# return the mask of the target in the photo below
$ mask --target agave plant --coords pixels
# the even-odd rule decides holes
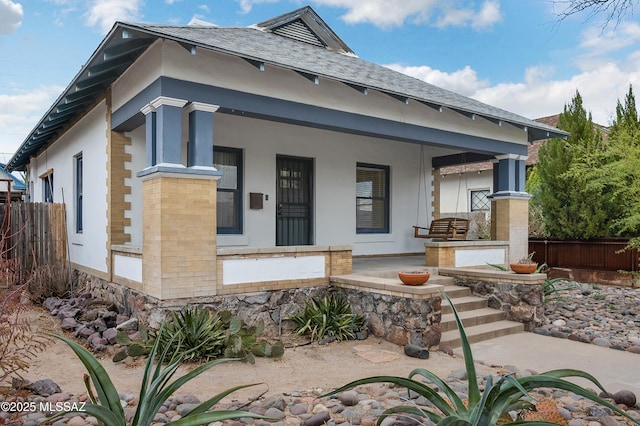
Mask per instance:
[[[432,410],[412,405],[394,407],[386,410],[378,419],[377,425],[381,424],[386,417],[398,414],[404,414],[414,416],[445,426],[486,426],[513,421],[509,412],[535,409],[528,392],[538,388],[552,388],[565,390],[589,399],[606,407],[634,422],[636,421],[619,408],[582,387],[564,379],[566,377],[580,377],[590,381],[606,394],[605,390],[595,377],[581,370],[569,369],[555,370],[540,374],[517,378],[509,374],[502,375],[494,382],[492,375],[486,378],[484,392],[480,391],[470,345],[462,323],[455,308],[447,295],[442,296],[448,301],[452,308],[460,335],[466,370],[468,375],[468,400],[464,402],[446,382],[430,371],[421,368],[413,370],[408,378],[393,376],[375,376],[353,381],[320,397],[324,397],[345,391],[360,385],[379,383],[390,383],[406,388],[431,402],[438,410]],[[522,425],[548,425],[548,422],[520,420],[514,423]],[[445,397],[423,380],[429,381],[444,393]],[[414,380],[413,376],[421,376],[422,381]]]
[[[305,302],[305,310],[299,314],[287,318],[293,320],[296,326],[294,331],[296,335],[301,335],[305,334],[310,335],[312,340],[321,340],[324,336],[334,337],[338,340],[354,339],[357,332],[361,329],[364,324],[364,318],[356,314],[352,313],[350,306],[342,297],[332,295],[326,296],[321,299],[314,299],[309,302]]]
[[[222,357],[225,345],[225,335],[224,324],[217,313],[212,312],[201,305],[195,305],[173,313],[171,321],[163,324],[154,339],[159,345],[158,354],[165,352],[173,355],[165,361],[171,363],[179,358],[185,361],[208,361]]]
[[[172,395],[183,385],[212,367],[223,362],[232,361],[234,359],[219,359],[201,365],[184,375],[170,382],[183,360],[177,359],[162,369],[163,361],[169,358],[168,346],[158,357],[158,361],[154,369],[153,361],[156,357],[159,345],[157,340],[151,350],[144,372],[137,408],[131,423],[132,426],[147,426],[152,424],[155,416],[162,405]],[[126,426],[127,422],[123,408],[121,404],[119,394],[105,369],[93,355],[80,345],[62,336],[52,335],[70,346],[88,371],[88,377],[85,373],[85,383],[91,403],[85,405],[82,412],[94,416],[103,424],[111,426]],[[235,410],[226,410],[208,411],[226,396],[237,390],[255,385],[256,384],[238,386],[224,391],[198,405],[179,419],[170,423],[176,426],[187,426],[207,424],[213,422],[247,417],[264,419],[266,417],[245,411]],[[70,412],[78,412],[74,410],[59,413],[48,420],[54,420]]]

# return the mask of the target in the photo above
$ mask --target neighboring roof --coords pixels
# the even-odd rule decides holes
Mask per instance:
[[[12,190],[17,192],[26,190],[26,186],[24,182],[9,172],[5,169],[6,165],[0,162],[0,179],[4,180],[11,179],[12,181]]]
[[[28,136],[9,162],[9,170],[24,168],[30,157],[48,145],[85,110],[158,38],[173,40],[190,49],[202,48],[240,57],[263,68],[265,64],[292,70],[314,79],[323,78],[342,82],[358,90],[377,90],[406,102],[414,100],[436,109],[448,108],[471,118],[482,117],[499,125],[508,124],[527,130],[529,142],[550,137],[566,137],[568,133],[433,85],[382,66],[358,58],[309,6],[251,27],[178,26],[124,23],[117,22],[85,65]]]
[[[464,165],[450,166],[440,168],[439,173],[442,175],[447,175],[456,174],[464,172],[477,172],[492,169],[494,165],[490,162],[478,162]],[[539,157],[538,153],[540,148],[548,139],[536,140],[528,146],[528,157],[526,161],[527,166],[533,165],[539,163]],[[549,126],[556,127],[559,121],[559,114],[535,119],[535,121]],[[593,123],[593,124],[606,134],[610,130],[605,126]]]

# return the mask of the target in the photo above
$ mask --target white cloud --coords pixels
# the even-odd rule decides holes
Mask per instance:
[[[271,3],[277,3],[281,0],[238,0],[239,3],[241,8],[242,13],[249,13],[254,5],[258,4]]]
[[[21,24],[23,19],[24,14],[22,4],[13,2],[10,0],[0,0],[0,35],[5,34],[11,34],[15,32]]]
[[[597,55],[608,54],[632,45],[640,41],[640,24],[633,22],[623,22],[615,28],[604,32],[600,29],[596,27],[592,27],[584,31],[582,35],[582,40],[580,47],[588,51],[589,55]]]
[[[456,1],[455,4],[462,4],[459,8],[453,6],[451,0],[316,0],[312,2],[324,6],[346,9],[347,11],[341,18],[349,24],[368,23],[381,28],[399,27],[408,22],[416,24],[432,24],[439,27],[452,26],[467,26],[477,30],[489,27],[501,20],[502,16],[498,0],[485,0],[479,10],[470,7],[476,3],[471,0],[464,0]],[[238,0],[243,13],[248,13],[256,4],[277,2],[280,0]]]
[[[480,80],[475,70],[468,66],[452,73],[448,73],[426,66],[410,66],[406,67],[398,64],[390,64],[385,66],[396,71],[400,72],[430,83],[436,86],[467,96],[469,96],[490,85],[487,80]]]
[[[564,105],[569,103],[577,90],[582,94],[585,108],[593,114],[593,120],[602,125],[610,125],[618,99],[624,99],[630,84],[640,88],[640,67],[640,50],[629,56],[625,69],[612,61],[594,69],[581,72],[565,80],[550,80],[552,68],[545,66],[531,67],[524,71],[523,81],[502,83],[491,86],[487,80],[479,79],[476,72],[468,66],[463,69],[449,73],[433,69],[427,66],[405,67],[390,64],[391,68],[441,87],[532,119],[556,114],[562,112]]]
[[[443,15],[438,18],[436,22],[436,26],[442,28],[450,26],[469,26],[477,30],[490,27],[502,19],[502,15],[500,11],[500,4],[496,1],[486,1],[479,12],[467,8],[447,10],[443,11]]]
[[[139,19],[140,15],[140,9],[142,5],[142,0],[91,0],[89,3],[89,9],[86,15],[86,24],[89,26],[99,26],[103,33],[107,33],[116,21],[134,21]]]
[[[14,153],[34,127],[64,88],[60,86],[43,86],[30,91],[18,91],[7,94],[0,93],[0,153]]]

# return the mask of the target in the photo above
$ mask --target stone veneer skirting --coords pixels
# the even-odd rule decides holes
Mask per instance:
[[[456,285],[469,287],[474,295],[487,298],[489,307],[501,310],[506,313],[506,319],[523,323],[526,331],[531,331],[535,328],[542,325],[544,320],[544,283],[547,278],[546,274],[518,274],[506,271],[501,271],[485,268],[441,268],[438,274],[454,277]]]
[[[365,317],[369,332],[376,336],[400,345],[411,343],[427,347],[435,346],[440,342],[441,297],[435,297],[416,299],[398,295],[381,294],[369,291],[335,287],[330,285],[313,287],[291,288],[185,299],[163,301],[126,286],[115,284],[83,272],[75,271],[74,280],[80,288],[84,288],[96,299],[116,304],[123,313],[135,316],[143,322],[154,328],[172,312],[191,304],[201,304],[217,311],[228,310],[244,320],[247,324],[252,325],[263,319],[265,326],[264,335],[268,337],[278,337],[291,331],[294,323],[285,319],[289,316],[296,314],[304,309],[305,303],[313,298],[333,293],[343,295],[351,306],[354,312]]]

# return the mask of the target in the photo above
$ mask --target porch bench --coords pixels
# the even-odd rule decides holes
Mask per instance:
[[[451,217],[447,218],[434,219],[431,223],[429,228],[414,226],[414,238],[443,239],[447,240],[452,239],[459,239],[463,240],[467,238],[467,234],[469,229],[469,219]],[[427,233],[420,233],[423,231],[427,231]]]

